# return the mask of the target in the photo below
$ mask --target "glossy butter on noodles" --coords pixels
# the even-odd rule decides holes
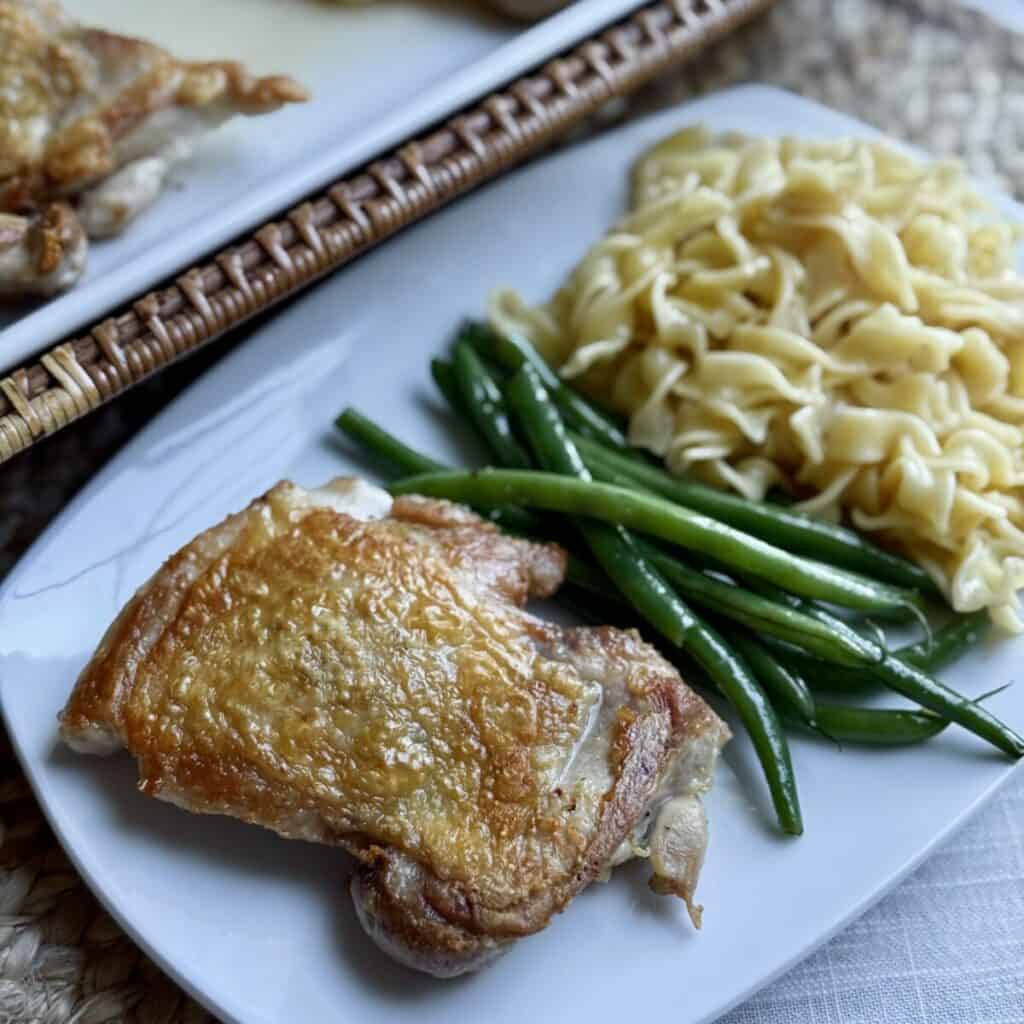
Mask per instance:
[[[631,440],[660,454],[674,472],[691,472],[756,499],[778,484],[805,496],[804,508],[833,517],[847,510],[854,524],[900,547],[934,573],[959,611],[989,607],[996,622],[1019,633],[1024,623],[1016,593],[1024,578],[1024,285],[1014,265],[1018,228],[998,221],[972,189],[960,167],[948,161],[922,164],[879,143],[857,140],[829,142],[720,135],[693,126],[645,152],[632,171],[632,208],[585,256],[550,302],[533,308],[508,289],[492,296],[491,317],[497,328],[527,336],[571,380],[630,416]]]

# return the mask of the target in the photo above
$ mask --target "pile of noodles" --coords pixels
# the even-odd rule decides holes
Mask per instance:
[[[955,163],[922,164],[877,143],[755,139],[690,128],[653,147],[634,167],[632,210],[590,250],[549,304],[532,308],[510,290],[494,294],[490,310],[495,326],[527,336],[565,377],[629,416],[631,441],[661,455],[674,473],[691,472],[756,500],[780,485],[805,498],[802,508],[835,518],[845,511],[855,525],[902,549],[932,573],[961,612],[987,607],[996,621],[1014,632],[1024,629],[1017,593],[1024,575],[1024,281],[1015,268],[1016,228],[994,219]]]

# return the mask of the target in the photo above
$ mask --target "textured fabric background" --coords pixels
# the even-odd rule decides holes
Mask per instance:
[[[630,101],[616,104],[588,127],[594,132],[699,92],[743,81],[772,82],[814,98],[937,153],[961,155],[976,174],[1024,197],[1024,40],[947,0],[782,0],[770,15]],[[721,1020],[728,1024],[1024,1024],[1024,779],[1024,773],[900,887],[813,956]],[[208,1021],[209,1016],[179,992],[123,935],[80,882],[46,827],[5,741],[0,735],[0,1022],[99,1024],[108,1020],[160,1024]],[[248,329],[150,382],[0,468],[0,574],[5,573],[67,500],[126,440],[197,375],[242,341]],[[1020,15],[1023,0],[983,0],[988,7]]]
[[[721,1019],[721,1024],[983,1024],[1024,1024],[1024,775],[1019,777],[901,885],[819,951],[762,992]]]

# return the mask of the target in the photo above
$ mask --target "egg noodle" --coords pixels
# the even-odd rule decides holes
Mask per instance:
[[[995,621],[1014,632],[1024,630],[1017,594],[1024,577],[1024,281],[1015,268],[1016,227],[996,221],[955,163],[924,164],[875,142],[755,139],[694,127],[670,137],[644,154],[633,170],[632,210],[589,251],[548,305],[533,308],[508,289],[492,296],[491,316],[496,328],[526,336],[569,380],[630,417],[630,440],[664,457],[672,472],[691,472],[756,500],[778,485],[806,498],[797,507],[834,518],[845,510],[855,525],[901,548],[933,574],[960,612],[988,607]]]

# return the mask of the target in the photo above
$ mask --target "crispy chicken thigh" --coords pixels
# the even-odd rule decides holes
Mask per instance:
[[[52,293],[74,283],[85,264],[85,238],[117,234],[161,192],[170,165],[188,155],[195,140],[236,113],[259,114],[307,97],[305,91],[288,77],[251,78],[237,62],[182,62],[155,44],[79,25],[53,0],[0,0],[0,214],[7,218],[0,226],[0,294]],[[81,222],[49,247],[47,260],[41,260],[29,241],[53,213],[56,201],[73,205]],[[70,206],[61,206],[61,215],[68,224],[75,218]]]
[[[631,855],[650,856],[655,890],[680,895],[690,907],[708,833],[700,800],[728,731],[714,713],[636,633],[610,628],[562,628],[524,611],[527,598],[549,596],[561,583],[566,557],[558,547],[507,537],[463,507],[413,496],[396,499],[359,480],[339,480],[312,492],[285,482],[175,554],[124,608],[84,670],[60,719],[63,738],[80,751],[104,753],[125,747],[138,759],[143,792],[198,812],[229,814],[290,837],[341,845],[361,862],[350,886],[361,922],[380,947],[407,964],[443,977],[474,969],[521,937],[542,929],[582,888]]]

